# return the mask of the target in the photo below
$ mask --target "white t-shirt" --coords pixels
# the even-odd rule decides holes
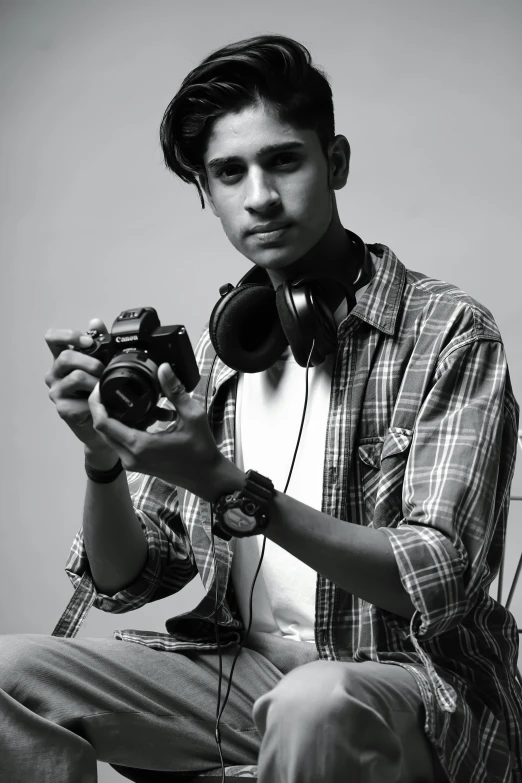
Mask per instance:
[[[235,464],[242,470],[253,469],[271,479],[277,491],[284,491],[297,441],[303,412],[306,389],[306,369],[296,363],[289,345],[282,356],[267,370],[256,373],[240,373],[238,377],[235,430]],[[314,643],[315,601],[317,572],[266,537],[264,557],[254,588],[252,631],[262,631],[293,640]],[[286,494],[317,510],[321,510],[326,431],[329,408],[334,354],[330,354],[321,365],[308,369],[308,403],[300,442]],[[259,563],[264,535],[236,539],[231,573],[244,623],[248,628],[250,595],[253,579]],[[334,314],[337,326],[346,317],[347,306],[344,300]],[[356,300],[360,300],[366,290],[366,286],[356,291]]]

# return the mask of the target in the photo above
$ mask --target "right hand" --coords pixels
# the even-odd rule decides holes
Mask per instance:
[[[50,370],[45,377],[45,383],[50,389],[49,396],[56,406],[58,414],[66,423],[75,435],[86,446],[86,454],[91,454],[93,459],[89,458],[89,463],[101,469],[107,469],[117,462],[118,455],[109,448],[106,443],[94,429],[88,401],[89,396],[97,384],[105,366],[98,360],[73,348],[88,347],[92,343],[92,339],[80,330],[50,329],[45,336],[46,342],[54,357],[54,361]],[[95,329],[101,333],[107,333],[107,329],[100,319],[92,319],[89,324],[89,329]]]

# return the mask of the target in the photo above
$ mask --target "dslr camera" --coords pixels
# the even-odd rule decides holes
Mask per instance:
[[[186,329],[183,325],[161,326],[156,310],[151,307],[142,307],[123,311],[114,321],[110,334],[102,334],[95,330],[90,330],[86,333],[93,338],[93,345],[87,348],[76,349],[97,359],[105,365],[99,384],[100,398],[110,416],[135,429],[144,430],[155,421],[164,417],[162,409],[156,406],[162,393],[157,373],[160,364],[168,362],[188,393],[193,391],[200,379],[197,363]]]

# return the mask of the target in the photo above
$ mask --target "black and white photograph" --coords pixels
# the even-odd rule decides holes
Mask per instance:
[[[522,305],[520,230],[522,211],[522,6],[519,0],[266,0],[262,3],[234,0],[0,0],[0,314],[3,339],[1,396],[0,699],[0,783],[226,783],[522,783]]]

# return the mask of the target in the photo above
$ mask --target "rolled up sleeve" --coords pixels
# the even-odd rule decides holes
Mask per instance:
[[[117,593],[109,595],[98,592],[92,581],[87,553],[81,528],[74,539],[66,567],[66,572],[74,587],[89,591],[94,594],[93,606],[106,612],[123,613],[139,608],[152,601],[166,597],[179,591],[196,575],[197,569],[189,538],[182,523],[176,488],[159,479],[135,473],[128,473],[127,478],[135,512],[146,537],[148,548],[148,557],[142,570],[133,582]]]
[[[490,548],[497,528],[508,513],[510,487],[515,463],[518,408],[513,398],[506,400],[506,384],[509,378],[503,345],[500,340],[477,338],[445,352],[439,363],[431,386],[416,420],[405,470],[402,494],[403,517],[395,527],[379,527],[391,542],[403,586],[408,592],[416,610],[409,630],[419,638],[429,639],[454,628],[473,605],[486,577],[497,564],[490,559]]]

